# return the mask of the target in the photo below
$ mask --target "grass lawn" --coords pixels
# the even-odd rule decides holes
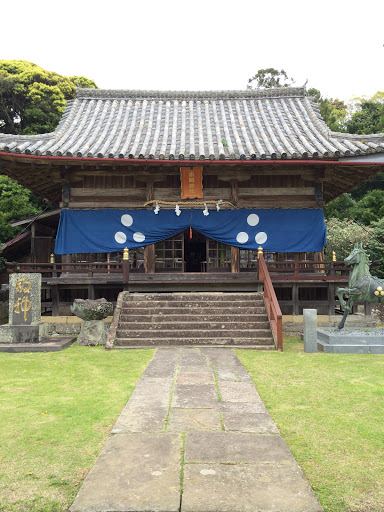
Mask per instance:
[[[71,504],[88,469],[92,466],[109,434],[113,424],[127,401],[142,373],[154,354],[153,350],[106,351],[101,347],[82,347],[74,346],[61,352],[49,353],[0,354],[0,512],[62,512]]]
[[[384,355],[304,354],[303,343],[297,339],[287,339],[284,344],[284,353],[238,350],[237,354],[249,372],[268,410],[297,461],[307,477],[326,512],[384,512]]]

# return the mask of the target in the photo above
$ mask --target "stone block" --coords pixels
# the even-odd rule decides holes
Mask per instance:
[[[70,508],[70,512],[109,512],[113,511],[126,512],[146,512],[150,511],[163,512],[179,512],[180,498],[179,486],[181,455],[181,435],[175,434],[147,434],[143,433],[135,434],[121,433],[107,440],[99,458],[89,473],[74,502]]]
[[[8,324],[0,326],[0,343],[12,344],[23,343],[38,343],[45,338],[49,336],[49,329],[47,324],[38,323],[34,325],[12,325]]]
[[[108,330],[105,323],[101,320],[84,320],[82,324],[81,323],[80,333],[77,340],[80,346],[95,345],[105,345],[108,333]]]
[[[216,431],[220,432],[222,430],[219,413],[218,409],[185,408],[172,408],[167,428],[167,432],[175,432],[198,431]]]
[[[313,353],[317,352],[317,309],[303,309],[303,322],[304,344],[304,352],[309,353]]]
[[[297,465],[282,466],[256,465],[196,464],[186,464],[184,468],[184,474],[183,495],[181,512],[205,512],[209,511],[232,512],[323,512],[322,508]]]
[[[224,425],[226,431],[239,432],[259,433],[262,434],[267,433],[274,434],[278,434],[279,432],[275,424],[270,416],[267,412],[262,402],[253,404],[241,403],[221,402],[220,404]]]
[[[41,317],[41,274],[35,273],[31,274],[25,273],[15,273],[10,275],[9,282],[9,321],[10,325],[26,325],[39,324]]]
[[[216,388],[214,384],[176,384],[172,403],[172,407],[208,408],[214,408],[218,406],[218,400]]]
[[[286,445],[280,436],[272,435],[259,435],[251,433],[207,432],[192,432],[186,434],[185,457],[185,463],[219,463],[223,464],[227,463],[266,464],[295,464],[294,458]]]

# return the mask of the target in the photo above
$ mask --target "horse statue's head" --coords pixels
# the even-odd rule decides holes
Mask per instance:
[[[344,263],[347,265],[354,265],[359,263],[363,260],[367,265],[370,265],[369,256],[362,246],[362,242],[355,244],[354,248],[350,254],[344,259]]]

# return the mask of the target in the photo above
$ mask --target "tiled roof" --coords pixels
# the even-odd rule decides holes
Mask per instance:
[[[36,155],[129,159],[176,159],[219,160],[335,158],[384,152],[384,134],[368,135],[352,135],[330,131],[320,116],[317,105],[310,100],[304,88],[283,88],[260,90],[196,92],[135,91],[85,89],[78,88],[76,98],[68,103],[62,119],[54,133],[28,136],[0,135],[0,151]]]

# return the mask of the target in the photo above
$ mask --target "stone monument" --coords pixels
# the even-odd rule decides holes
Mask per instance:
[[[106,342],[108,330],[104,321],[106,317],[112,314],[113,309],[113,305],[104,298],[95,300],[87,299],[75,299],[74,303],[71,307],[71,312],[76,316],[82,319],[80,334],[77,339],[79,345],[85,346],[88,345],[104,345]]]
[[[9,323],[5,325],[0,326],[0,343],[38,343],[48,336],[48,324],[41,323],[41,274],[37,273],[13,273],[9,279]]]

